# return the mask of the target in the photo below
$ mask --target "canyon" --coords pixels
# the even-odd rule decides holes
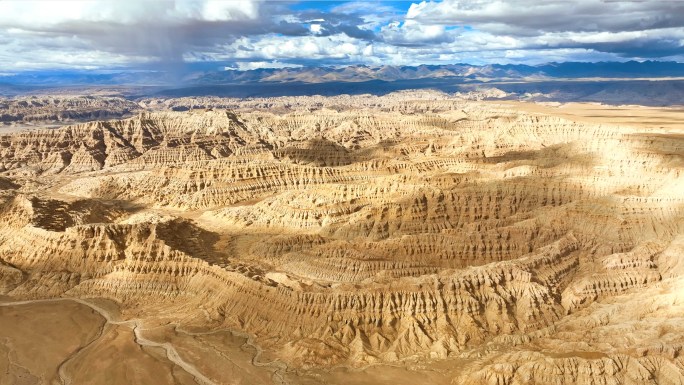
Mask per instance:
[[[118,97],[46,97],[8,101],[1,119],[14,124],[0,133],[0,356],[0,384],[385,384],[683,384],[684,378],[684,110],[676,107],[610,106],[594,103],[533,103],[480,99],[422,89],[382,95],[297,96],[270,98],[148,97],[134,102]]]

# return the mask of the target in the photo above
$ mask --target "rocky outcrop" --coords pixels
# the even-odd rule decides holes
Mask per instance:
[[[6,135],[0,138],[0,162],[4,166],[0,234],[0,292],[19,298],[102,297],[118,301],[125,315],[157,322],[179,322],[186,328],[239,329],[255,336],[255,341],[273,356],[300,370],[341,365],[355,366],[402,361],[456,360],[464,366],[455,383],[471,384],[576,383],[680,383],[682,379],[680,316],[684,211],[684,137],[680,132],[619,126],[519,111],[507,106],[433,97],[423,95],[194,101],[204,109],[145,112],[131,118]],[[161,103],[147,101],[149,108],[160,109]],[[186,105],[181,99],[166,106]]]
[[[139,105],[134,102],[117,97],[55,95],[57,96],[43,96],[17,97],[9,99],[0,99],[0,122],[8,123],[12,122],[35,123],[95,120],[118,118],[128,115],[140,109]]]

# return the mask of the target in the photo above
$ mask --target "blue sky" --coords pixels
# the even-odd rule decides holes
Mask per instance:
[[[48,69],[178,69],[189,66],[211,68],[247,69],[277,67],[365,65],[405,65],[461,63],[482,64],[539,64],[554,61],[617,61],[650,59],[684,61],[684,1],[561,0],[454,0],[411,2],[342,1],[326,2],[243,0],[156,0],[152,1],[100,0],[0,0],[0,72]]]

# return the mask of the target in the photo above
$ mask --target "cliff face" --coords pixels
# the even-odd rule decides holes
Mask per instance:
[[[684,380],[682,302],[684,235],[684,136],[681,132],[610,125],[515,110],[506,106],[454,100],[414,100],[407,96],[335,99],[335,109],[273,98],[266,109],[248,101],[234,111],[145,112],[128,119],[90,123],[0,136],[2,220],[0,227],[0,293],[19,298],[102,297],[117,300],[129,317],[162,318],[199,328],[234,328],[255,335],[257,343],[295,369],[413,360],[461,359],[468,363],[453,382],[467,384],[680,383]]]
[[[8,99],[0,97],[0,123],[13,123],[55,122],[119,118],[139,110],[140,106],[134,102],[121,98],[115,97],[57,95],[55,96],[45,96],[17,97]]]

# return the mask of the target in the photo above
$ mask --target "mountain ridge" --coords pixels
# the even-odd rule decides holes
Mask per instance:
[[[0,77],[0,87],[19,86],[116,85],[188,85],[278,83],[301,82],[305,83],[356,82],[375,80],[393,81],[427,79],[451,79],[456,81],[469,82],[485,81],[493,79],[515,79],[519,80],[567,78],[655,78],[684,76],[684,62],[648,61],[639,62],[635,61],[619,62],[554,62],[538,65],[512,64],[499,64],[477,65],[460,63],[450,64],[407,66],[383,65],[379,66],[355,65],[340,67],[325,66],[315,67],[310,66],[278,68],[262,68],[243,71],[217,65],[215,69],[207,69],[206,65],[188,64],[179,72],[160,71],[156,69],[140,70],[112,69],[108,70],[74,70],[66,71],[58,70],[28,71],[6,74]]]

